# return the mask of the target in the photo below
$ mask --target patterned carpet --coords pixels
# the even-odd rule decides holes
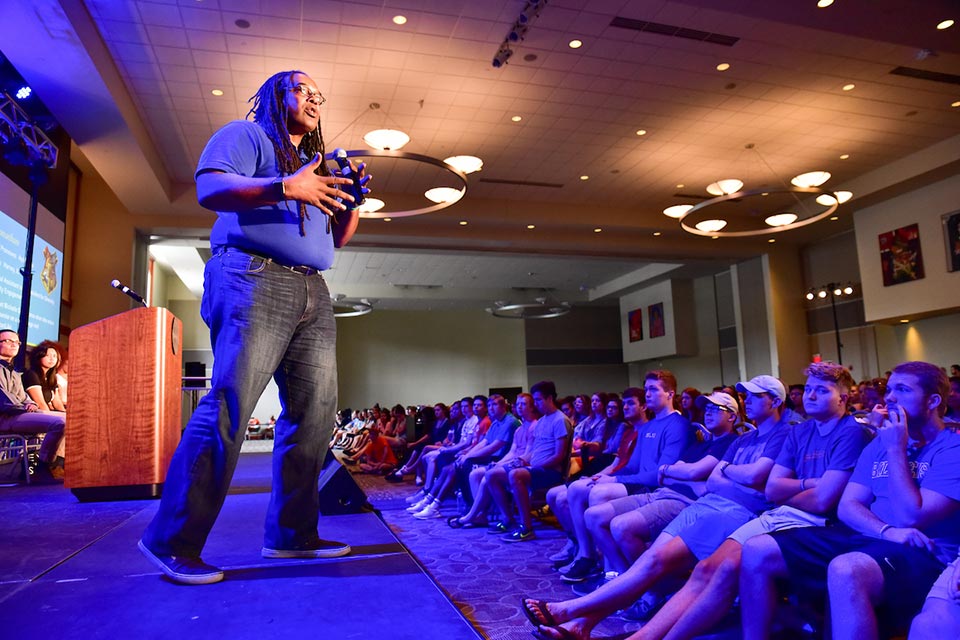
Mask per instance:
[[[491,640],[529,640],[532,628],[520,609],[521,597],[528,596],[549,600],[562,600],[572,596],[571,590],[550,567],[546,558],[560,548],[565,539],[553,517],[533,520],[537,539],[520,543],[505,542],[481,529],[454,530],[446,524],[446,517],[455,513],[457,504],[451,499],[444,504],[444,517],[424,521],[414,518],[404,510],[408,505],[403,499],[415,490],[412,482],[392,484],[379,477],[355,474],[355,478],[397,536],[482,634]],[[594,638],[624,638],[641,626],[610,617],[594,630]]]

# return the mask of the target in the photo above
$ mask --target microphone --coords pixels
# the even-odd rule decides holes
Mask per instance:
[[[333,156],[341,171],[341,175],[352,180],[349,191],[354,198],[354,202],[348,205],[349,209],[353,209],[362,204],[364,200],[363,187],[356,172],[351,167],[345,149],[338,148],[333,151]]]
[[[149,306],[139,294],[123,284],[119,280],[115,279],[109,283],[112,287],[120,291],[141,304],[145,307]]]

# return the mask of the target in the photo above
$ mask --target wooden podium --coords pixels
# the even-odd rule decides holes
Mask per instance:
[[[159,497],[170,460],[180,439],[180,395],[182,358],[181,347],[182,323],[169,310],[162,308],[137,308],[75,329],[70,336],[70,397],[65,430],[65,484],[80,501],[138,499]]]

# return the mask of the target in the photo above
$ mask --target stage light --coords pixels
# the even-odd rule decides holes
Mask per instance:
[[[15,93],[17,99],[22,100],[28,98],[32,93],[32,89],[28,86],[23,86],[17,90],[16,95]]]

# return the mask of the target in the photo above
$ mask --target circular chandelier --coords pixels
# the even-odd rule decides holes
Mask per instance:
[[[493,307],[487,308],[487,312],[496,317],[510,319],[546,319],[559,317],[568,314],[571,309],[571,304],[567,302],[550,302],[544,297],[538,297],[531,303],[512,303],[504,301],[495,301]]]
[[[371,301],[365,298],[357,300],[347,298],[341,294],[331,297],[334,311],[334,318],[340,318],[357,317],[369,314],[373,309],[373,305]]]
[[[830,179],[831,175],[828,171],[810,171],[778,184],[744,189],[744,182],[736,178],[725,178],[709,184],[705,190],[714,197],[695,204],[680,204],[667,207],[662,213],[678,220],[682,229],[691,234],[715,238],[760,236],[800,228],[834,215],[839,205],[849,200],[853,194],[848,191],[832,191],[821,186]],[[744,149],[754,150],[760,155],[754,144],[747,144]],[[766,161],[764,165],[773,173]]]

